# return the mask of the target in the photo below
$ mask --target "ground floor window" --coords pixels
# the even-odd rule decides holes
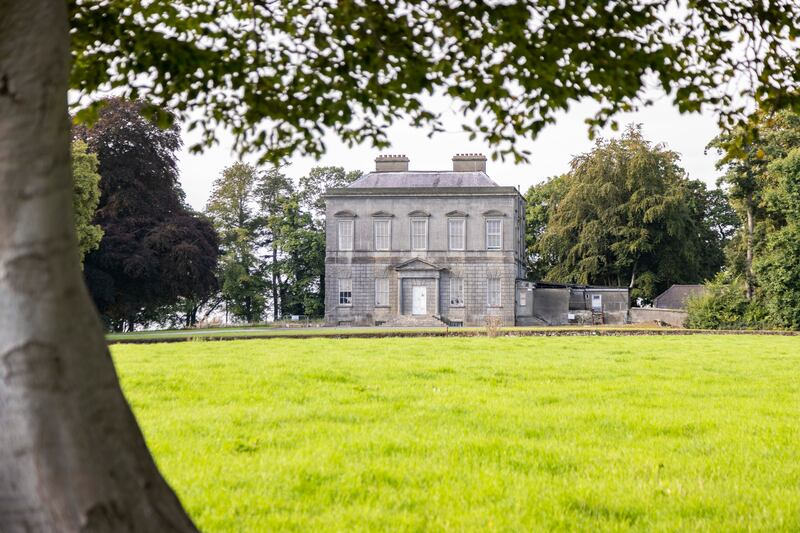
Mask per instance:
[[[382,306],[384,307],[389,306],[389,278],[375,278],[375,306],[381,307]]]
[[[352,279],[347,278],[345,279],[339,279],[339,305],[352,305]]]
[[[489,278],[487,281],[487,305],[490,307],[501,307],[501,278]]]
[[[450,305],[453,306],[460,307],[464,305],[463,294],[463,278],[451,277],[450,280]]]

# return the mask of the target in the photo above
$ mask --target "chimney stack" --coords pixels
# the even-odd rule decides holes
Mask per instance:
[[[382,155],[375,158],[376,170],[378,172],[391,172],[408,171],[409,163],[409,158],[404,155]]]
[[[475,171],[486,172],[486,162],[487,158],[482,154],[473,153],[475,154],[457,154],[452,158],[453,166],[453,171]]]

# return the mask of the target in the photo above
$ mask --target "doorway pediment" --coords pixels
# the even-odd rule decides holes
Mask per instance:
[[[416,257],[398,264],[394,267],[396,271],[424,271],[437,272],[445,269],[444,268],[423,259]]]

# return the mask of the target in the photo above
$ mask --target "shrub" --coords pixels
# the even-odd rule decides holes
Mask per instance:
[[[759,299],[747,300],[744,282],[738,277],[730,279],[726,273],[720,273],[712,280],[706,283],[706,294],[689,299],[687,306],[688,316],[686,322],[687,328],[700,329],[758,329],[768,327],[772,324],[768,319],[767,312]]]
[[[491,315],[486,317],[486,333],[488,337],[496,337],[499,333],[500,329],[502,326],[502,318],[498,316]]]

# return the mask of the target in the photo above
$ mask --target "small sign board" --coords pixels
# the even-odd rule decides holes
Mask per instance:
[[[291,320],[294,321],[299,321],[300,318],[299,315],[291,315]]]

